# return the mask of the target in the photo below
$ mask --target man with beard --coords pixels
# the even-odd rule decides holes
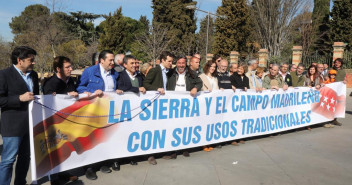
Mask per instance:
[[[203,84],[201,79],[200,79],[195,71],[189,69],[186,64],[186,57],[179,57],[176,62],[176,67],[170,70],[169,74],[168,72],[168,77],[167,90],[174,91],[189,91],[191,96],[195,97],[197,93],[201,90]],[[176,157],[176,153],[172,152],[171,151],[172,155],[167,155],[162,158],[166,159],[175,159]],[[185,157],[189,157],[190,156],[188,151],[185,150],[182,152]]]
[[[63,56],[59,56],[54,58],[53,66],[53,70],[55,71],[54,75],[45,81],[43,85],[43,93],[44,95],[51,94],[55,95],[58,94],[66,94],[77,98],[78,94],[75,87],[73,79],[69,76],[71,76],[72,68],[72,64],[69,58]],[[70,181],[75,181],[79,178],[76,176],[74,176],[67,172],[62,172],[57,175],[52,175],[51,180],[51,185],[54,185],[59,184],[59,179],[62,179]]]

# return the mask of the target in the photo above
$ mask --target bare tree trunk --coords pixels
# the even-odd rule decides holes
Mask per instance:
[[[292,28],[292,24],[291,23],[293,19],[302,6],[306,3],[306,0],[253,0],[253,7],[253,12],[252,16],[255,23],[257,32],[262,44],[262,47],[269,49],[269,56],[280,56],[284,45],[288,42],[289,38],[289,33]]]

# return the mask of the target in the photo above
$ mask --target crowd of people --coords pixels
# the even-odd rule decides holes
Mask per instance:
[[[84,92],[87,96],[103,96],[105,92],[115,92],[120,95],[125,92],[144,93],[148,91],[157,91],[163,95],[167,91],[187,91],[193,98],[201,91],[213,91],[227,89],[232,89],[232,91],[254,89],[258,92],[268,89],[281,89],[286,90],[291,87],[301,87],[305,86],[318,89],[326,84],[345,80],[346,74],[342,68],[343,60],[339,58],[335,60],[330,70],[328,64],[321,64],[313,63],[306,69],[303,64],[295,65],[270,63],[268,69],[259,66],[258,59],[250,59],[247,64],[230,63],[225,59],[216,55],[200,69],[200,55],[196,54],[191,57],[188,64],[186,56],[175,56],[167,51],[162,52],[156,66],[148,62],[143,64],[131,55],[118,54],[114,55],[113,51],[105,50],[94,54],[92,58],[92,66],[86,68],[77,82],[71,77],[72,63],[70,59],[64,56],[55,57],[53,61],[53,69],[55,73],[49,78],[45,79],[40,88],[37,72],[33,71],[36,53],[34,49],[24,46],[14,48],[11,57],[12,65],[7,69],[0,71],[0,89],[1,123],[1,133],[3,140],[3,150],[1,155],[0,172],[0,184],[9,185],[11,180],[13,165],[17,157],[14,184],[26,184],[26,177],[30,160],[28,103],[35,99],[35,95],[39,95],[40,91],[44,94],[65,94],[75,97]],[[110,173],[112,169],[116,171],[120,170],[120,162],[116,160],[85,166],[87,178],[92,180],[97,179],[96,171],[99,170],[104,173]],[[78,177],[65,172],[52,177],[54,185],[57,179],[64,178],[74,182]],[[175,151],[166,153],[162,158],[167,159],[175,159],[177,156]],[[331,122],[323,126],[329,128],[342,124],[335,119]],[[148,162],[153,165],[157,164],[155,156],[148,156]],[[131,165],[138,165],[134,158],[127,159]],[[212,150],[213,146],[204,146],[203,150],[208,152]],[[186,157],[191,156],[187,150],[183,150],[182,154]],[[244,143],[244,140],[230,142],[238,147],[238,143]]]

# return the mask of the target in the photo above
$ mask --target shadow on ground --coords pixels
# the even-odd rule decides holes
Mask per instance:
[[[352,111],[347,111],[344,113],[352,115]]]

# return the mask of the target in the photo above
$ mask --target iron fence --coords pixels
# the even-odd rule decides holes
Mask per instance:
[[[307,68],[313,63],[323,63],[323,64],[325,63],[329,65],[331,67],[333,62],[332,59],[333,59],[332,54],[320,55],[319,55],[317,51],[315,54],[308,56],[302,56],[302,62],[305,66]]]
[[[343,58],[344,62],[344,68],[348,69],[352,69],[352,51],[345,51],[344,54]]]

